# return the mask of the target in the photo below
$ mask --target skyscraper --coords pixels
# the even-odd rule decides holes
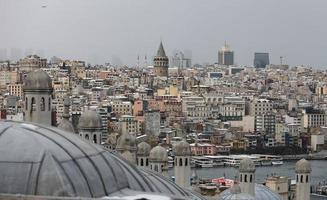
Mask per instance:
[[[269,53],[255,53],[254,56],[254,67],[257,68],[265,68],[267,64],[268,66],[269,64]]]
[[[225,44],[219,52],[218,50],[218,64],[221,65],[233,65],[234,63],[234,53],[230,48],[230,46],[225,43]]]

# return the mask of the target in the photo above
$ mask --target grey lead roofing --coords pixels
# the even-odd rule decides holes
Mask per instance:
[[[52,127],[41,126],[41,125],[22,122],[0,121],[0,193],[9,194],[79,197],[103,197],[129,189],[134,191],[162,193],[169,195],[184,197],[191,197],[194,199],[202,199],[201,195],[197,197],[190,192],[181,188],[172,182],[151,171],[140,170],[135,166],[129,163],[118,155],[99,146],[82,139],[77,135]]]

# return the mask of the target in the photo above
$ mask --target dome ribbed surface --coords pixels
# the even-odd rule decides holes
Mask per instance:
[[[53,127],[48,127],[35,124],[7,121],[0,121],[0,193],[5,194],[38,195],[47,196],[95,198],[114,195],[127,190],[146,192],[164,193],[168,195],[175,195],[182,198],[195,198],[192,194],[154,173],[145,171],[141,171],[127,162],[121,157],[115,153],[82,139],[78,136]]]

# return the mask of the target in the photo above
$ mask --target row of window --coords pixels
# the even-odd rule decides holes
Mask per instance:
[[[34,97],[31,98],[30,107],[30,112],[36,111],[36,101]],[[45,111],[46,109],[45,99],[43,96],[40,101],[39,107],[40,105],[40,111]],[[28,110],[29,106],[28,108],[29,102],[27,96],[25,99],[25,110]],[[49,96],[48,103],[48,111],[51,111],[51,99]]]

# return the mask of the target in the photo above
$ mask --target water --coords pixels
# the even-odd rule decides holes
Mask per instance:
[[[256,167],[256,183],[260,183],[264,182],[266,177],[274,174],[278,176],[285,176],[290,178],[295,179],[295,165],[296,161],[284,161],[284,164],[279,166],[272,166]],[[225,176],[226,178],[233,179],[237,178],[238,174],[238,168],[230,167],[220,167],[216,168],[203,168],[191,169],[196,171],[199,178],[206,178],[211,179]],[[311,184],[316,186],[319,182],[323,183],[325,180],[327,184],[327,160],[314,160],[310,161],[312,169],[311,177]],[[169,171],[172,173],[174,171]]]

